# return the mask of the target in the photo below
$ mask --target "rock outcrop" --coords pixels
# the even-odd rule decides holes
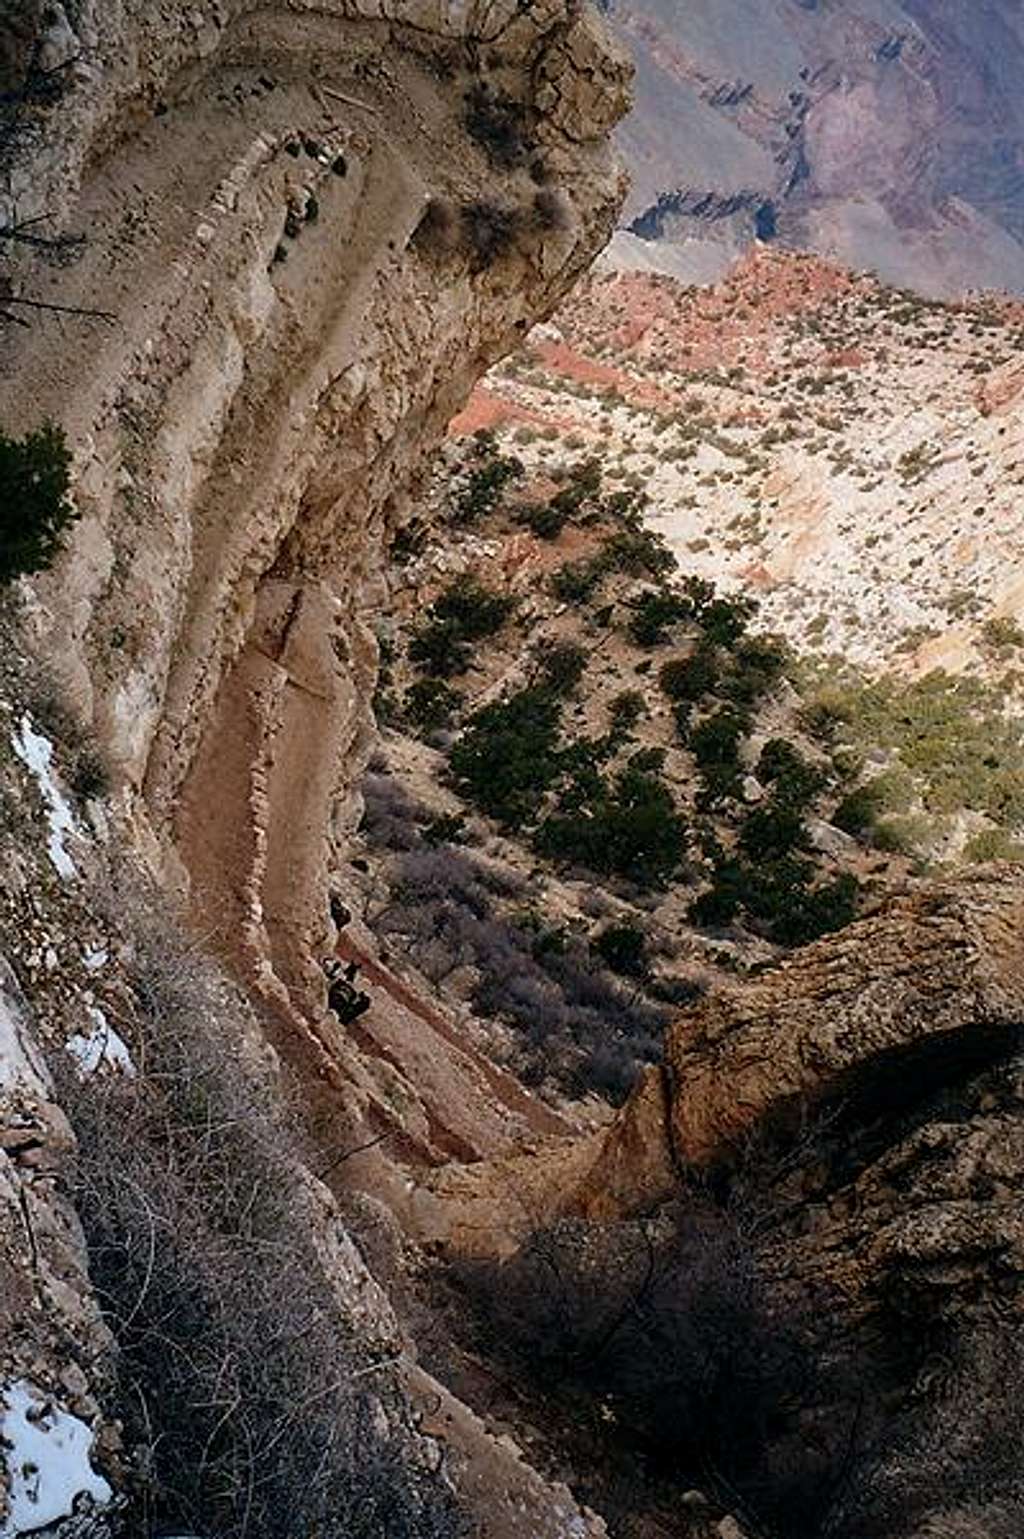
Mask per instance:
[[[685,1013],[668,1032],[660,1096],[652,1074],[595,1146],[592,1164],[556,1201],[561,1207],[601,1219],[657,1204],[699,1171],[750,1170],[751,1156],[772,1172],[771,1150],[783,1150],[784,1186],[767,1199],[796,1214],[774,1241],[779,1272],[814,1279],[842,1297],[855,1315],[870,1311],[881,1298],[927,1298],[932,1323],[967,1308],[983,1310],[1024,1291],[1024,1228],[1017,1191],[1024,1148],[1024,1085],[1020,1054],[1024,1039],[1024,888],[1018,868],[995,866],[956,880],[914,887],[839,934],[815,943],[759,976],[718,990]]]
[[[859,1214],[860,1287],[872,1262],[903,1248],[954,1252],[961,1240],[966,1271],[976,1247],[968,1235],[1009,1223],[998,1248],[1018,1253],[1024,1237],[1013,1202],[1005,1211],[987,1200],[994,1187],[1011,1186],[1020,1130],[1010,1131],[1019,1092],[1017,1056],[1024,1043],[1024,885],[1016,866],[993,866],[948,882],[916,885],[880,904],[876,912],[747,979],[720,986],[682,1014],[667,1032],[664,1065],[648,1071],[606,1131],[546,1143],[509,1161],[445,1169],[420,1187],[413,1203],[413,1228],[473,1253],[506,1253],[528,1229],[566,1212],[604,1221],[656,1207],[696,1174],[736,1167],[759,1142],[798,1146],[811,1125],[864,1152],[836,1178],[847,1193],[839,1203],[810,1183],[832,1220]],[[969,1128],[930,1120],[929,1106],[950,1092],[974,1095],[981,1110]],[[918,1158],[929,1214],[900,1201],[894,1169],[912,1170]],[[813,1171],[822,1147],[817,1140],[801,1164]],[[976,1186],[980,1196],[970,1215],[962,1204]],[[883,1191],[887,1240],[877,1231]]]
[[[761,977],[723,989],[690,1010],[667,1034],[665,1070],[670,1087],[672,1145],[677,1162],[700,1165],[727,1157],[753,1129],[804,1117],[809,1107],[856,1101],[870,1118],[926,1095],[938,1081],[954,1082],[972,1069],[1012,1055],[1024,1030],[1024,886],[1015,868],[991,868],[952,882],[907,892],[847,930],[803,949]]]

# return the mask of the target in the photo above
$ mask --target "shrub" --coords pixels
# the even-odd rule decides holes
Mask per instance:
[[[88,1250],[90,1275],[116,1347],[106,1367],[124,1429],[129,1503],[124,1533],[203,1533],[233,1539],[256,1533],[271,1539],[314,1533],[327,1539],[454,1539],[464,1531],[445,1481],[427,1472],[403,1428],[412,1417],[378,1341],[360,1340],[312,1237],[324,1220],[322,1197],[305,1176],[272,1073],[253,1051],[240,1000],[164,915],[144,917],[137,892],[117,903],[119,923],[128,915],[134,928],[132,1047],[137,1076],[64,1077],[60,1102],[69,1110],[78,1145],[73,1193]]]
[[[603,472],[602,462],[599,457],[593,456],[574,462],[569,468],[565,484],[552,500],[571,516],[577,514],[582,506],[600,494]]]
[[[398,781],[385,772],[366,772],[360,786],[363,802],[363,814],[360,825],[360,833],[372,846],[393,850],[413,849],[419,842],[418,826],[430,816],[425,806],[410,795]]]
[[[565,563],[552,574],[550,581],[551,590],[555,597],[565,603],[582,604],[592,597],[607,573],[600,560],[593,558]]]
[[[786,1203],[764,1179],[745,1192],[743,1173],[717,1201],[698,1189],[657,1214],[605,1224],[565,1218],[530,1233],[515,1254],[501,1262],[461,1263],[455,1274],[481,1346],[523,1374],[566,1416],[604,1431],[617,1486],[626,1468],[623,1445],[638,1454],[635,1489],[606,1485],[601,1493],[631,1514],[650,1489],[651,1471],[678,1493],[696,1483],[742,1517],[743,1532],[778,1539],[1017,1539],[1024,1510],[1018,1409],[1024,1374],[1024,1355],[1012,1324],[979,1312],[954,1332],[876,1314],[870,1332],[850,1330],[851,1312],[832,1291],[788,1273],[783,1283],[771,1253]],[[764,1163],[763,1150],[745,1154],[747,1164]],[[807,1154],[821,1146],[813,1132]]]
[[[774,801],[781,806],[800,812],[809,806],[824,788],[826,778],[821,771],[811,764],[785,739],[775,738],[769,740],[764,746],[758,760],[757,773],[762,780],[772,785]]]
[[[515,607],[515,600],[510,596],[498,594],[488,589],[473,577],[468,575],[459,578],[431,604],[431,612],[438,620],[452,622],[467,640],[478,640],[493,634],[501,627]]]
[[[653,1218],[600,1225],[567,1218],[532,1233],[514,1255],[501,1263],[464,1264],[460,1273],[488,1347],[544,1383],[548,1394],[568,1391],[592,1396],[618,1434],[645,1452],[653,1466],[684,1485],[712,1479],[735,1505],[738,1491],[744,1493],[744,1509],[755,1512],[768,1484],[772,1436],[782,1430],[781,1406],[805,1403],[812,1378],[802,1319],[772,1307],[753,1251],[735,1216],[691,1199]],[[845,1426],[835,1432],[829,1453],[841,1447]]]
[[[442,678],[464,673],[470,664],[470,649],[457,624],[450,621],[433,620],[429,622],[414,634],[409,643],[408,651],[410,661],[419,668]]]
[[[724,928],[733,923],[742,910],[745,885],[741,866],[736,862],[724,862],[715,868],[711,886],[698,896],[690,905],[689,916],[692,922],[698,926],[713,929]]]
[[[840,728],[850,723],[853,717],[853,709],[848,693],[837,687],[822,686],[817,688],[801,709],[800,715],[801,723],[807,732],[827,743],[832,741]]]
[[[699,607],[696,617],[709,641],[727,648],[735,645],[744,634],[749,619],[754,611],[753,601],[740,598],[716,598]]]
[[[443,679],[428,677],[416,681],[406,690],[403,701],[403,713],[407,721],[424,731],[431,732],[447,727],[461,702],[461,697]]]
[[[632,576],[659,579],[674,571],[677,565],[676,559],[667,546],[663,537],[653,531],[640,529],[627,529],[609,536],[602,544],[601,559],[606,570],[619,572]],[[679,604],[679,618],[685,617],[685,608]]]
[[[462,231],[479,267],[486,267],[503,255],[513,245],[520,223],[520,214],[515,208],[489,201],[481,200],[462,206],[460,213]]]
[[[739,834],[739,845],[745,855],[755,861],[776,859],[807,843],[807,832],[801,812],[784,803],[772,801],[764,806],[753,810],[745,819]]]
[[[534,649],[533,663],[541,685],[560,697],[574,692],[583,676],[587,665],[587,651],[580,645],[570,641],[544,641]]]
[[[881,678],[866,682],[852,676],[841,686],[833,686],[824,692],[845,720],[845,733],[855,747],[887,750],[897,762],[891,774],[900,770],[913,781],[927,812],[946,814],[966,808],[987,814],[994,821],[1010,828],[1024,820],[1024,743],[1020,723],[1008,717],[999,693],[970,678],[953,678],[939,671],[910,681]]]
[[[778,945],[799,946],[846,925],[856,917],[860,888],[856,877],[845,872],[833,880],[815,885],[816,872],[812,862],[783,845],[793,830],[783,822],[773,823],[764,831],[764,850],[756,852],[757,864],[718,854],[714,862],[711,886],[691,906],[690,913],[694,923],[716,927],[729,924],[741,916]]]
[[[471,576],[463,576],[456,580],[430,607],[428,623],[416,632],[409,644],[409,657],[414,664],[442,677],[464,672],[470,659],[469,642],[483,639],[499,630],[514,607],[514,599],[490,591]]]
[[[992,617],[982,626],[982,638],[986,644],[999,651],[1024,648],[1024,632],[1016,620],[1008,617]]]
[[[731,767],[738,765],[740,744],[750,728],[749,717],[730,706],[721,706],[697,725],[690,734],[690,748],[696,759],[699,769],[706,770],[722,766]]]
[[[557,539],[562,532],[568,519],[567,511],[557,505],[556,499],[545,503],[532,503],[523,505],[516,509],[515,518],[539,538],[550,540]]]
[[[449,764],[456,785],[467,798],[499,822],[510,824],[528,820],[536,813],[544,793],[559,773],[558,744],[561,705],[549,690],[534,686],[486,706],[473,717],[463,735],[450,751]]]
[[[968,842],[964,850],[964,860],[969,863],[986,863],[991,861],[1004,860],[1019,863],[1024,862],[1024,843],[1009,837],[1005,830],[996,828],[980,830]]]
[[[833,814],[831,820],[836,827],[854,836],[861,836],[874,830],[880,808],[879,798],[872,781],[868,781],[852,790],[840,801]]]
[[[522,165],[531,151],[531,142],[527,134],[527,112],[524,105],[504,92],[493,88],[483,81],[477,81],[465,96],[464,122],[469,135],[482,146],[492,164],[506,170]]]
[[[614,972],[623,976],[642,979],[649,973],[644,933],[632,924],[621,923],[608,926],[599,933],[594,942],[594,948],[605,964]]]
[[[753,705],[778,682],[786,667],[789,654],[783,645],[767,637],[747,637],[733,646],[732,665],[724,674],[721,692],[740,705]]]
[[[872,832],[874,844],[878,849],[888,853],[914,857],[920,856],[934,836],[934,826],[928,818],[920,814],[889,815],[878,820]]]
[[[670,791],[655,774],[628,765],[616,778],[610,789],[601,781],[590,799],[575,812],[551,815],[539,828],[535,841],[539,851],[554,860],[581,864],[593,871],[624,876],[644,886],[663,884],[678,868],[685,852],[686,824],[676,808]]]
[[[646,702],[643,694],[635,690],[625,690],[616,695],[609,703],[610,724],[611,732],[616,738],[627,737],[639,721],[646,713]]]
[[[509,485],[524,476],[523,464],[516,456],[504,456],[498,453],[493,434],[485,432],[475,435],[474,448],[476,463],[472,465],[465,481],[456,494],[453,512],[456,523],[471,524],[492,513]]]
[[[688,656],[669,660],[660,668],[658,676],[660,687],[669,698],[676,702],[695,702],[715,689],[719,676],[719,667],[715,648],[703,642]]]
[[[629,634],[637,645],[646,648],[662,644],[667,641],[667,628],[686,618],[687,613],[685,601],[667,589],[649,589],[644,592],[634,605],[634,613],[628,625]]]
[[[19,441],[0,433],[0,585],[49,568],[60,549],[63,535],[78,516],[69,498],[71,457],[63,430],[48,421]]]

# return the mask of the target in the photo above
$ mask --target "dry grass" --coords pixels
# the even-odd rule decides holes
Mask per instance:
[[[139,914],[138,895],[118,896],[134,930],[137,1018],[130,1034],[139,1073],[135,1079],[98,1077],[62,1086],[81,1149],[74,1186],[96,1290],[117,1347],[108,1369],[114,1407],[125,1422],[131,1504],[121,1531],[138,1539],[171,1524],[217,1539],[450,1539],[463,1532],[448,1482],[420,1458],[387,1353],[359,1339],[317,1256],[310,1225],[321,1220],[284,1119],[273,1069],[257,1062],[246,1038],[242,1006],[222,977],[161,918]]]

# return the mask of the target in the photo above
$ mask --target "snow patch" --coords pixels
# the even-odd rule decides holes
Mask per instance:
[[[92,1432],[82,1420],[56,1408],[52,1401],[25,1381],[14,1382],[2,1391],[3,1414],[0,1418],[1,1457],[6,1461],[9,1483],[9,1512],[0,1529],[0,1539],[17,1539],[79,1512],[110,1504],[114,1495],[108,1483],[92,1469],[89,1457],[93,1442]]]
[[[75,866],[65,847],[65,836],[78,832],[70,808],[56,785],[52,770],[53,750],[51,742],[44,736],[34,731],[30,717],[26,712],[22,718],[20,728],[12,734],[12,745],[15,752],[35,778],[46,806],[50,833],[48,844],[49,857],[59,875],[66,880],[77,875]]]
[[[94,946],[83,949],[82,957],[84,965],[89,972],[96,972],[105,967],[109,959],[109,955],[106,947]]]
[[[65,1042],[66,1051],[76,1060],[81,1078],[85,1078],[104,1068],[133,1078],[136,1071],[127,1045],[124,1040],[110,1024],[103,1011],[90,1005],[86,1007],[93,1022],[92,1030],[86,1033],[77,1033]]]
[[[21,1088],[42,1096],[46,1096],[49,1079],[44,1063],[29,1034],[24,1014],[18,1003],[17,985],[7,963],[0,957],[0,1091]]]

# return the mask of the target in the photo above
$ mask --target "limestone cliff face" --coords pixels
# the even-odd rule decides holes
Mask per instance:
[[[813,1103],[859,1099],[873,1115],[872,1101],[902,1104],[926,1092],[946,1061],[948,1075],[1012,1052],[1024,1017],[1024,983],[1020,967],[1024,930],[1024,887],[1013,869],[998,869],[903,895],[848,930],[805,949],[763,977],[715,994],[680,1020],[668,1035],[666,1061],[671,1103],[671,1135],[677,1160],[700,1164],[728,1155],[748,1132],[767,1121],[776,1126]]]
[[[39,588],[34,620],[41,642],[114,760],[141,826],[170,868],[183,864],[199,908],[272,990],[303,988],[301,956],[326,943],[330,829],[345,826],[348,790],[367,753],[376,651],[372,625],[391,535],[427,455],[477,374],[558,299],[608,237],[623,190],[605,135],[625,107],[628,69],[592,14],[564,0],[529,6],[410,0],[263,5],[205,0],[190,7],[81,2],[23,43],[61,73],[58,98],[25,110],[7,212],[23,220],[44,212],[88,239],[78,262],[56,273],[31,264],[13,278],[24,297],[109,311],[114,320],[63,327],[44,319],[4,348],[0,392],[5,424],[26,427],[48,412],[63,423],[75,448],[80,529],[61,568]],[[483,80],[495,98],[515,99],[524,154],[497,155],[466,133],[465,94]],[[414,237],[429,202],[446,228],[431,240]],[[539,182],[557,191],[558,219],[538,214]],[[501,227],[490,250],[475,231]]]
[[[0,226],[34,220],[87,238],[73,263],[49,266],[32,249],[4,242],[3,294],[33,304],[103,312],[90,320],[23,308],[31,327],[6,326],[0,368],[0,418],[9,433],[55,417],[75,451],[75,499],[82,516],[59,566],[24,594],[33,644],[113,763],[119,823],[167,883],[187,895],[201,929],[273,1013],[310,1072],[310,1121],[323,1112],[336,1149],[338,1103],[364,1072],[352,1040],[323,1041],[322,950],[335,942],[327,895],[335,847],[354,817],[353,789],[373,741],[374,621],[385,600],[388,546],[434,445],[480,372],[558,301],[610,235],[624,189],[606,134],[626,106],[630,66],[578,0],[463,4],[458,0],[197,0],[194,4],[84,1],[23,7],[0,47],[0,91],[18,86],[30,65],[46,86],[14,113]],[[74,1144],[36,1050],[39,1040],[60,1054],[62,1026],[50,1028],[0,977],[0,1255],[6,1304],[4,1367],[48,1384],[62,1361],[89,1364],[103,1335],[74,1214],[36,1174],[40,1148],[59,1171]],[[506,1503],[494,1533],[566,1536],[603,1530],[468,1422],[459,1432],[466,1460],[481,1462],[481,1501]],[[41,858],[37,877],[14,884],[2,936],[19,963],[25,909],[47,924],[66,902]],[[353,1309],[364,1294],[388,1308],[353,1249],[323,1264]],[[500,1085],[492,1120],[524,1116],[525,1093]],[[380,1102],[407,1094],[382,1054]],[[495,1072],[448,1045],[474,1086]],[[418,1105],[409,1116],[428,1151],[438,1127]],[[482,125],[467,127],[467,97],[476,89]],[[69,972],[66,993],[72,1012],[83,1006]],[[89,1416],[88,1374],[75,1370]],[[31,1325],[43,1296],[47,1330]]]

